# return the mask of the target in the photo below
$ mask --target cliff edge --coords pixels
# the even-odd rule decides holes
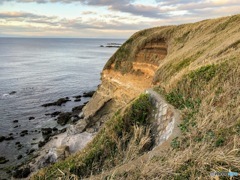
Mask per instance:
[[[227,17],[176,26],[157,27],[137,32],[124,43],[105,65],[101,75],[102,82],[95,94],[83,110],[84,120],[76,128],[81,127],[81,132],[93,128],[97,133],[93,140],[81,151],[60,162],[41,170],[31,178],[36,179],[66,178],[115,179],[210,179],[214,172],[240,172],[240,88],[240,14]],[[156,101],[159,97],[155,94],[158,93],[162,100]],[[178,123],[174,124],[176,118]]]

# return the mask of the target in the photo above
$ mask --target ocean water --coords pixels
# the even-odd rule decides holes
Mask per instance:
[[[27,152],[30,149],[37,149],[37,144],[42,138],[40,130],[43,127],[59,127],[54,119],[44,114],[56,111],[69,111],[74,107],[84,103],[89,100],[83,98],[81,102],[74,102],[73,96],[80,95],[86,91],[95,90],[100,82],[100,73],[104,65],[111,56],[118,48],[110,48],[100,47],[100,45],[104,45],[108,43],[123,43],[125,40],[115,39],[56,39],[12,38],[0,38],[0,130],[0,136],[7,136],[12,133],[14,140],[0,142],[0,149],[1,155],[7,158],[9,162],[5,164],[0,164],[0,168],[17,164],[22,162],[28,157]],[[68,97],[72,100],[61,107],[41,107],[42,104],[52,102],[63,97]],[[29,134],[23,137],[19,133],[24,130],[28,130]],[[23,146],[20,150],[16,145],[15,142],[20,142]],[[20,160],[16,160],[20,153],[24,157]],[[31,116],[35,117],[35,120],[28,121]],[[16,93],[11,95],[9,93],[16,90]],[[13,123],[13,120],[18,120],[18,123]]]

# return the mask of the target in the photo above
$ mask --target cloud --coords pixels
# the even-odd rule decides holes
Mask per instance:
[[[71,19],[63,18],[59,18],[55,16],[47,16],[24,12],[0,12],[0,24],[4,22],[5,25],[14,24],[22,24],[22,26],[30,26],[35,27],[42,26],[50,28],[70,29],[81,30],[91,29],[100,30],[98,29],[105,30],[140,30],[140,29],[149,27],[149,24],[146,22],[129,21],[129,20],[130,19],[121,17],[121,16],[106,14],[104,18],[100,17],[95,17],[87,18],[89,19],[79,17]]]
[[[109,10],[123,12],[128,13],[139,16],[154,18],[160,18],[165,17],[167,16],[162,14],[166,12],[166,11],[159,6],[138,4],[134,3],[136,0],[88,0],[2,0],[6,2],[11,1],[13,1],[23,3],[28,3],[32,2],[39,3],[80,3],[85,5],[94,6],[103,6],[108,7]]]

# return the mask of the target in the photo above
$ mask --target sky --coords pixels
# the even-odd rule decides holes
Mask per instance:
[[[240,13],[240,0],[175,0],[0,0],[0,37],[40,37],[87,38],[127,38],[137,31],[144,29],[158,26],[173,25],[194,22],[206,19],[221,17]]]

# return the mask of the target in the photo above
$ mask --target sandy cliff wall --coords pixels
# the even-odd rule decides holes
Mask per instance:
[[[98,89],[90,101],[84,109],[85,118],[89,124],[88,127],[94,126],[98,126],[110,118],[116,110],[128,104],[132,100],[147,89],[153,86],[152,82],[154,75],[158,68],[159,63],[164,59],[167,54],[167,46],[166,42],[162,39],[158,39],[156,40],[150,40],[140,47],[134,46],[129,47],[129,42],[125,43],[113,56],[109,61],[101,74],[101,78],[102,82]],[[126,54],[122,55],[125,51],[132,52],[129,57],[125,57]]]

